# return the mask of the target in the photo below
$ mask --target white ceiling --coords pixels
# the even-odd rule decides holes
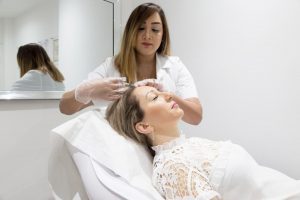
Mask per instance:
[[[14,17],[22,13],[38,4],[43,2],[44,1],[49,1],[47,0],[0,0],[0,18],[7,18]]]

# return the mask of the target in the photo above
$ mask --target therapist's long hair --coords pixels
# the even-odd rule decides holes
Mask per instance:
[[[40,70],[44,73],[48,73],[52,78],[54,80],[59,82],[63,82],[64,78],[64,77],[54,64],[50,59],[47,53],[43,47],[37,44],[33,43],[30,43],[19,47],[17,55],[17,60],[20,70],[20,77],[21,77],[30,70]]]
[[[139,143],[147,147],[151,155],[154,156],[154,152],[151,148],[151,143],[146,135],[141,133],[137,131],[135,127],[137,123],[142,121],[144,117],[144,112],[141,108],[137,99],[133,94],[134,86],[130,86],[132,87],[128,88],[121,98],[115,101],[107,108],[106,113],[106,118],[109,123],[116,132],[123,136],[131,139],[138,143]]]
[[[157,53],[165,56],[170,54],[170,40],[169,31],[166,18],[164,12],[161,7],[155,4],[151,3],[144,3],[134,9],[129,18],[125,27],[124,31],[120,50],[119,54],[115,57],[115,63],[121,75],[127,77],[127,81],[131,83],[137,81],[137,72],[136,53],[135,46],[137,39],[137,35],[139,27],[145,22],[145,20],[155,13],[158,13],[162,21],[163,30],[163,34],[162,41],[159,48],[158,47]]]

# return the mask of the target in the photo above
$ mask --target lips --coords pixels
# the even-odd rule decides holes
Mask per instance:
[[[177,108],[178,106],[179,105],[175,102],[173,103],[171,108],[174,109],[172,108]]]
[[[148,46],[146,47],[153,45],[151,43],[143,42],[142,45],[144,46]]]

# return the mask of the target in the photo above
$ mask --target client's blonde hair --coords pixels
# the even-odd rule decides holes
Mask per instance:
[[[139,143],[143,145],[148,147],[151,154],[153,155],[154,152],[151,148],[151,144],[148,139],[146,135],[138,132],[135,127],[137,123],[142,121],[144,117],[144,111],[142,110],[136,97],[132,94],[135,88],[136,87],[130,87],[122,96],[121,98],[113,102],[107,109],[106,114],[106,118],[113,129],[121,135],[125,137],[130,138]]]

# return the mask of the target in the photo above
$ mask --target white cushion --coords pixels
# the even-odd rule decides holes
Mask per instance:
[[[82,114],[74,119],[67,122],[52,130],[56,134],[60,135],[73,146],[86,154],[94,161],[93,163],[97,165],[95,169],[102,166],[113,171],[116,174],[122,177],[123,182],[126,182],[137,190],[154,199],[163,199],[154,187],[153,187],[151,179],[152,173],[152,158],[145,148],[143,146],[121,136],[114,131],[98,110],[93,110]],[[106,181],[99,177],[97,178],[103,182],[104,186]],[[96,173],[98,177],[102,173]],[[123,196],[127,194],[119,194]]]
[[[65,199],[74,200],[84,200],[88,199],[87,195],[85,191],[84,186],[81,179],[76,166],[73,161],[65,140],[61,136],[56,134],[52,134],[50,138],[50,154],[48,162],[48,179],[49,183],[53,196],[55,200],[67,200]]]

